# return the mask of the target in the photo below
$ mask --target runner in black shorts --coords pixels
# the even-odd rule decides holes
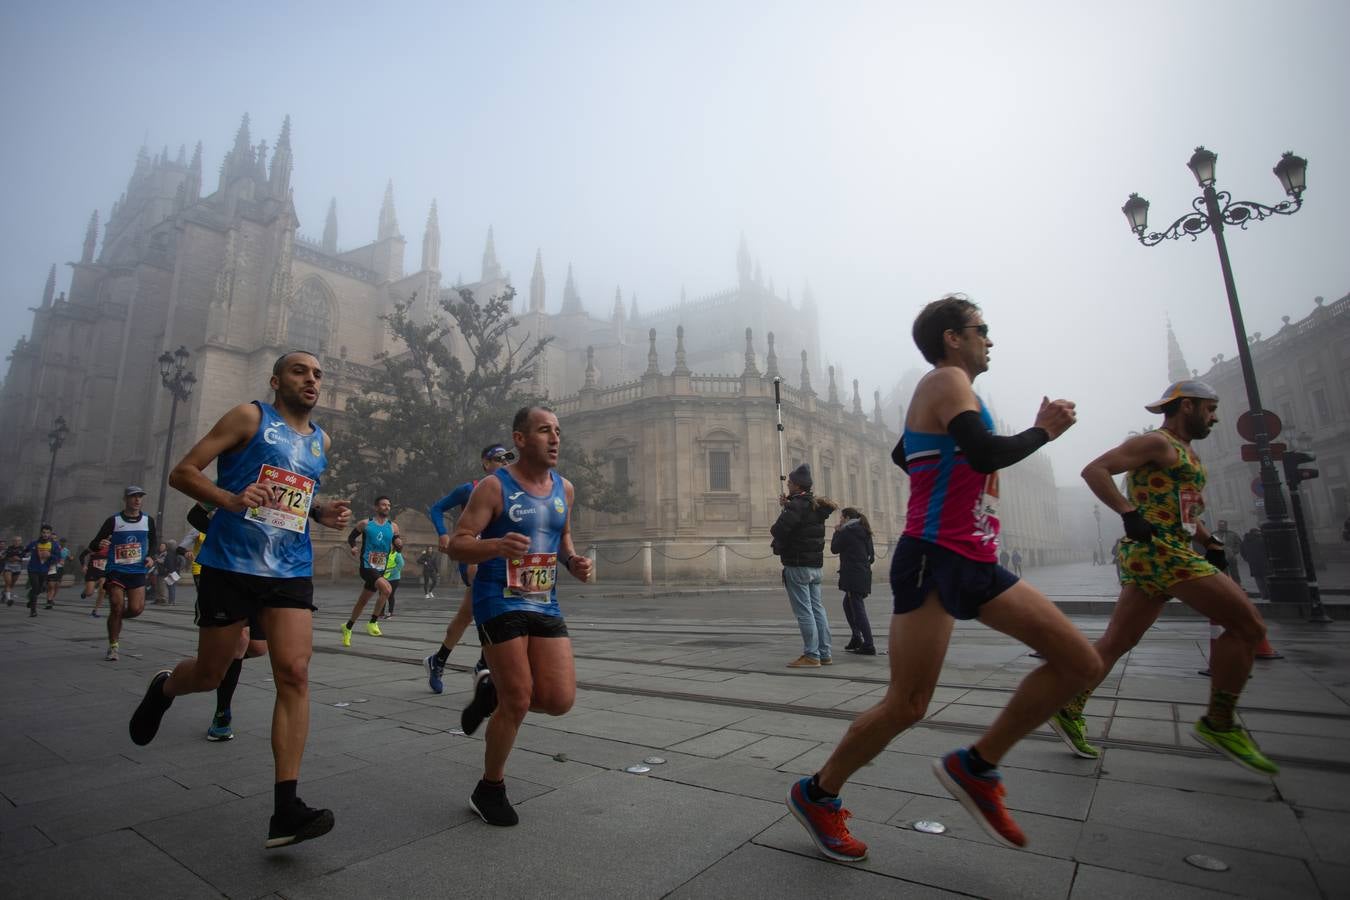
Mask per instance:
[[[217,689],[236,657],[245,623],[256,617],[266,628],[276,692],[271,741],[275,764],[274,809],[265,846],[271,849],[318,837],[333,829],[333,812],[309,807],[297,797],[297,783],[309,726],[308,666],[313,650],[313,556],[308,520],[336,529],[349,525],[350,509],[347,500],[315,502],[319,479],[325,468],[331,438],[309,418],[319,396],[321,373],[318,359],[308,352],[292,351],[277,359],[271,381],[275,404],[256,402],[233,407],[172,471],[169,483],[197,501],[215,507],[199,557],[202,567],[198,597],[198,656],[156,674],[129,723],[130,738],[139,746],[150,743],[175,696]],[[203,473],[215,461],[217,479],[213,480]]]

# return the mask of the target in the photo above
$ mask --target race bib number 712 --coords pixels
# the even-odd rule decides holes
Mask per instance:
[[[265,525],[302,533],[306,531],[306,522],[312,505],[314,492],[314,481],[306,476],[277,467],[263,465],[256,482],[269,490],[270,497],[267,505],[246,510],[245,517],[249,520]]]

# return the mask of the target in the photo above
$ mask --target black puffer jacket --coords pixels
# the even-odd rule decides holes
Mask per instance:
[[[809,492],[790,495],[779,517],[771,527],[773,552],[780,557],[783,566],[819,568],[823,566],[825,535],[825,522],[838,506],[826,498],[817,498]]]
[[[844,592],[864,598],[870,594],[872,585],[872,564],[875,560],[874,546],[871,534],[862,527],[861,520],[853,518],[834,532],[831,541],[831,552],[838,555],[840,564],[838,588]]]

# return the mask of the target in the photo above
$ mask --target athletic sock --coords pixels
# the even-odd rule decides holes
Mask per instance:
[[[1211,687],[1211,693],[1208,710],[1205,717],[1211,728],[1220,731],[1227,731],[1235,727],[1234,719],[1235,709],[1238,698],[1237,694]]]
[[[1062,709],[1065,714],[1071,718],[1079,718],[1083,716],[1085,705],[1088,700],[1092,695],[1093,691],[1090,689],[1080,693],[1070,700]]]
[[[815,773],[811,778],[806,786],[805,791],[809,800],[818,803],[830,799],[835,799],[838,795],[825,791],[819,784],[819,774]]]
[[[369,622],[373,624],[378,622],[378,615],[372,615]]]
[[[451,652],[451,649],[442,644],[438,649],[435,655],[438,664],[443,666],[446,663]]]
[[[350,631],[354,629],[354,620],[348,620],[346,624],[346,629]]]
[[[278,782],[274,785],[274,802],[275,812],[280,813],[286,808],[294,804],[297,798],[297,779],[288,781]]]
[[[229,667],[216,691],[217,698],[216,713],[231,709],[231,702],[239,680],[242,669],[242,659],[234,659]]]
[[[996,768],[995,764],[990,763],[983,759],[973,744],[968,750],[969,767],[972,773],[976,775],[982,775]]]

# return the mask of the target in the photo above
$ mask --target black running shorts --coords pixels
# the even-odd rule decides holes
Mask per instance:
[[[252,635],[253,639],[261,639],[261,609],[276,608],[314,610],[312,578],[306,577],[279,578],[232,572],[203,565],[199,578],[196,606],[196,624],[200,627],[221,627],[248,620],[251,630],[257,626],[258,632]]]
[[[109,570],[105,580],[109,586],[119,586],[128,591],[138,589],[142,589],[146,586],[147,576],[145,572],[131,573]]]
[[[494,617],[478,625],[477,629],[481,645],[502,643],[520,637],[553,638],[565,638],[569,636],[564,618],[530,611],[510,611]]]
[[[993,562],[979,562],[932,543],[904,535],[899,541],[893,554],[890,575],[895,615],[904,614],[919,608],[930,593],[936,590],[942,607],[956,620],[977,619],[982,606],[1007,590],[1019,580],[1017,576]]]
[[[364,567],[360,567],[360,576],[364,589],[368,591],[377,591],[376,583],[379,578],[383,577],[383,570]]]

